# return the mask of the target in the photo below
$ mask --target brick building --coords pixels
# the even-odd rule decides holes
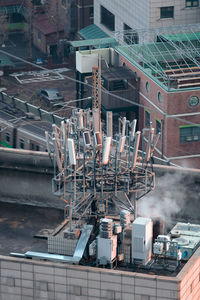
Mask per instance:
[[[125,65],[136,73],[140,80],[140,111],[139,115],[140,129],[144,126],[149,126],[150,121],[153,123],[156,133],[161,132],[161,138],[158,144],[157,152],[163,157],[172,162],[192,167],[200,167],[199,143],[200,139],[200,109],[199,105],[200,93],[200,74],[199,53],[198,49],[199,45],[199,24],[195,25],[169,28],[147,31],[138,31],[138,35],[143,37],[142,42],[138,44],[133,44],[132,31],[127,35],[122,32],[116,36],[120,45],[116,49],[116,64]]]
[[[81,29],[90,25],[93,24],[94,13],[93,0],[77,0],[76,7],[77,5],[77,31],[81,30]]]
[[[28,39],[32,39],[33,44],[45,54],[50,54],[54,56],[58,55],[63,56],[66,49],[65,45],[67,40],[71,40],[77,31],[93,23],[93,0],[81,1],[83,0],[73,0],[69,1],[63,0],[52,0],[48,1],[42,0],[29,0],[25,1],[19,0],[11,1],[0,1],[0,16],[5,16],[6,22],[6,28],[9,34],[11,31],[25,33]],[[2,24],[0,24],[0,36],[1,34],[1,30]]]

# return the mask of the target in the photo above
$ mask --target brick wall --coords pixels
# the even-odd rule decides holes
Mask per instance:
[[[195,107],[190,107],[188,101],[190,96],[197,96],[200,98],[200,90],[187,91],[167,92],[143,72],[132,64],[122,56],[120,56],[120,65],[122,65],[124,61],[129,69],[137,72],[138,77],[140,77],[140,97],[139,99],[141,106],[139,110],[139,123],[140,131],[145,125],[145,110],[149,111],[151,115],[151,120],[155,129],[156,127],[156,118],[164,123],[164,128],[162,132],[163,136],[161,137],[157,147],[165,156],[170,157],[184,156],[186,155],[199,154],[200,141],[196,141],[183,143],[180,143],[180,130],[178,126],[190,124],[200,124],[200,115],[183,116],[181,119],[180,115],[176,118],[164,115],[188,114],[200,112],[200,104]],[[187,161],[187,166],[190,167],[195,166],[192,163],[192,159]],[[158,102],[158,93],[161,92],[162,101]],[[196,163],[195,159],[196,167],[200,167],[200,157]],[[147,91],[146,86],[147,81],[149,84],[149,91]]]

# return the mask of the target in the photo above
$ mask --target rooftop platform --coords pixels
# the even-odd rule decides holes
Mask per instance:
[[[194,24],[196,25],[176,26],[168,28],[159,28],[147,30],[131,30],[115,32],[114,36],[120,45],[116,47],[118,52],[122,54],[135,65],[141,69],[151,77],[165,89],[169,91],[174,91],[187,88],[194,89],[200,88],[200,24]]]

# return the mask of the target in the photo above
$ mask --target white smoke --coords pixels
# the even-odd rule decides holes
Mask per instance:
[[[182,210],[185,205],[185,201],[186,187],[184,186],[183,177],[181,174],[167,174],[161,177],[157,177],[156,182],[156,186],[155,190],[146,195],[138,201],[138,215],[151,218],[160,217],[164,221],[170,224],[172,220],[172,216],[178,214]]]

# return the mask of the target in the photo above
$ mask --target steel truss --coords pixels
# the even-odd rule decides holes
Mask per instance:
[[[177,74],[181,76],[188,76],[188,74],[195,77],[200,76],[200,24],[196,24],[192,25],[185,25],[138,30],[115,31],[114,36],[119,44],[118,51],[127,57],[134,60],[135,62],[144,68],[149,72],[157,79],[165,85],[168,89],[173,88],[177,88],[176,80]],[[134,39],[137,34],[138,38]]]
[[[71,118],[62,123],[60,128],[53,124],[53,134],[51,135],[46,131],[47,147],[49,150],[49,154],[54,156],[54,176],[52,182],[52,187],[53,193],[62,199],[66,204],[70,225],[69,227],[72,231],[72,215],[77,218],[77,225],[85,217],[89,215],[97,215],[104,216],[108,214],[119,215],[120,209],[125,209],[130,211],[136,215],[136,201],[141,197],[153,189],[155,184],[155,175],[152,169],[151,158],[154,149],[159,137],[154,135],[154,128],[151,126],[141,132],[136,130],[136,119],[131,122],[124,118],[119,118],[119,131],[114,140],[111,131],[112,124],[111,111],[107,115],[107,122],[105,132],[94,132],[95,124],[98,118],[95,108],[93,111],[88,110],[74,109]],[[137,155],[141,139],[143,148],[142,156]]]

